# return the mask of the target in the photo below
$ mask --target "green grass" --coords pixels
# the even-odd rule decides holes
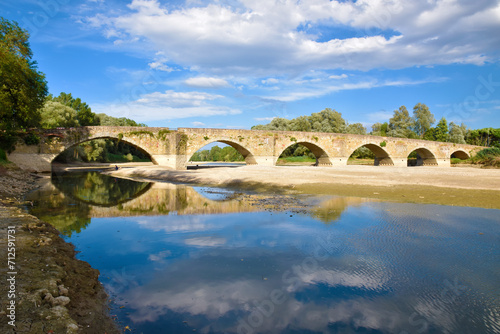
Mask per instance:
[[[291,156],[289,157],[281,157],[278,159],[278,163],[280,162],[284,163],[301,162],[313,162],[313,164],[316,160],[307,156]]]
[[[113,163],[117,162],[122,163],[131,162],[150,162],[150,160],[148,159],[141,159],[134,155],[132,161],[128,160],[126,155],[122,155],[118,154],[107,153],[106,158],[107,161]]]
[[[492,148],[487,148],[480,151],[473,157],[469,160],[473,163],[476,164],[481,164],[485,166],[498,167],[500,167],[500,148],[496,147],[490,147]]]

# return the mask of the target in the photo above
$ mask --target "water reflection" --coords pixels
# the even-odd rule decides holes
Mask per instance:
[[[54,225],[62,234],[70,236],[73,231],[79,232],[89,224],[91,218],[106,217],[144,216],[173,214],[184,215],[211,214],[281,210],[292,210],[296,213],[311,214],[326,223],[330,223],[340,218],[343,211],[350,206],[359,205],[368,200],[364,199],[344,197],[322,199],[303,197],[303,198],[272,195],[249,195],[230,190],[205,187],[195,187],[179,184],[140,182],[108,176],[95,172],[69,173],[55,177],[48,181],[38,190],[28,195],[27,199],[32,201],[34,205],[31,212]],[[303,209],[305,207],[316,207],[313,211]]]
[[[370,202],[355,198],[327,198],[292,196],[250,195],[232,191],[158,183],[134,187],[136,194],[117,187],[122,195],[110,195],[118,206],[95,205],[91,193],[84,203],[75,200],[88,192],[80,187],[96,188],[93,178],[85,177],[85,182],[76,181],[80,188],[50,184],[31,196],[35,198],[34,214],[52,219],[81,253],[79,257],[101,271],[100,280],[113,300],[112,313],[117,315],[122,326],[128,326],[138,333],[343,333],[494,333],[500,332],[500,295],[498,263],[500,228],[498,210],[428,205]],[[87,220],[73,220],[80,210]],[[104,194],[104,190],[96,189],[97,194]]]

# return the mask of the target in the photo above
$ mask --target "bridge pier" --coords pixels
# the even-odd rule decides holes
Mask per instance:
[[[256,164],[262,166],[275,166],[277,161],[278,157],[270,156],[254,156]]]

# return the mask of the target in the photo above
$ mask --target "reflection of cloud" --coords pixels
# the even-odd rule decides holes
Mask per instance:
[[[156,219],[139,220],[137,223],[141,226],[148,229],[155,231],[164,231],[168,233],[174,232],[193,231],[202,231],[210,229],[214,227],[212,224],[208,224],[203,221],[200,217],[194,216],[175,216],[175,219],[165,219],[165,217],[159,217]]]
[[[238,324],[234,314],[241,314],[241,319],[248,319],[248,315],[257,310],[256,306],[270,301],[271,291],[281,290],[285,296],[281,305],[273,305],[272,316],[265,318],[264,323],[255,332],[275,332],[292,326],[305,331],[326,331],[331,323],[340,322],[354,326],[392,332],[408,318],[392,300],[387,302],[382,295],[377,299],[356,298],[343,301],[341,297],[336,297],[336,291],[352,288],[384,293],[382,287],[389,277],[384,268],[373,263],[345,261],[344,265],[333,259],[321,263],[323,267],[308,271],[303,266],[300,273],[294,269],[303,262],[289,256],[273,258],[267,266],[248,265],[265,255],[261,254],[240,262],[241,255],[236,253],[226,257],[211,253],[211,257],[202,257],[179,263],[160,274],[146,286],[134,287],[123,295],[132,311],[129,318],[136,323],[156,321],[169,312],[186,313],[195,316],[205,317],[213,331],[232,333],[237,332]],[[325,299],[319,304],[315,299],[297,300],[297,296],[308,290],[323,291],[325,285],[330,286]],[[208,244],[222,240],[210,237],[188,239],[191,244]],[[292,275],[283,276],[288,270]],[[340,267],[346,270],[330,269]],[[202,327],[197,330],[203,332]]]
[[[165,258],[170,257],[172,253],[171,252],[170,250],[165,250],[167,251],[163,251],[156,254],[150,254],[148,258],[151,261],[158,262],[162,262]]]
[[[212,247],[224,245],[226,243],[226,239],[225,238],[205,237],[199,237],[195,238],[185,239],[185,244],[189,245],[205,247]]]

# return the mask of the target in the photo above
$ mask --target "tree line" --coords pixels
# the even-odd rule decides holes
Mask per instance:
[[[294,119],[274,118],[270,123],[263,125],[256,125],[251,128],[255,130],[299,131],[316,132],[324,132],[382,136],[419,139],[453,143],[500,147],[500,129],[486,128],[488,129],[471,130],[463,123],[459,125],[453,122],[448,123],[443,116],[435,126],[436,121],[434,116],[425,104],[419,103],[413,107],[413,115],[411,115],[405,106],[401,106],[398,110],[394,110],[393,115],[388,122],[373,124],[370,132],[360,123],[349,123],[343,118],[341,113],[333,109],[327,108],[317,113],[313,113],[309,116],[300,116]],[[313,156],[309,150],[301,145],[295,144],[285,150],[283,156]],[[362,148],[353,153],[354,157],[365,158],[374,158],[370,149]]]

